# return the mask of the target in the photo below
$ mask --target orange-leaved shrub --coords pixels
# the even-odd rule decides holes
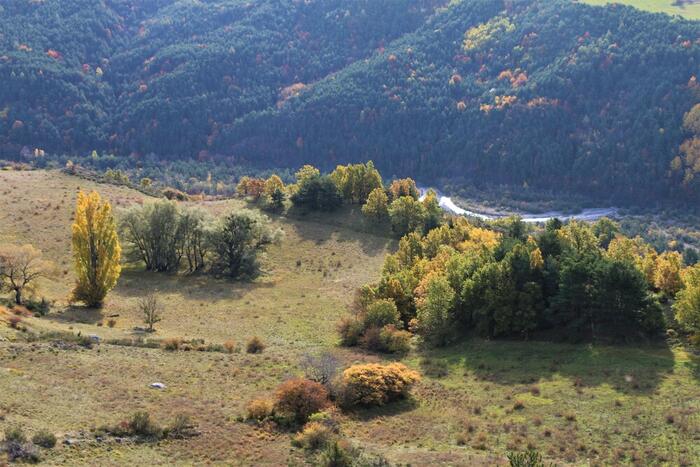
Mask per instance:
[[[322,384],[302,378],[295,378],[282,383],[276,390],[275,412],[283,416],[288,417],[298,424],[302,424],[306,422],[310,415],[320,411],[329,405],[329,395],[327,390]]]
[[[347,407],[358,406],[370,406],[375,405],[380,406],[406,396],[414,383],[420,380],[419,374],[400,363],[376,364],[370,364],[354,365],[344,371],[342,375],[342,392],[343,404]]]
[[[248,420],[263,420],[267,418],[273,414],[274,404],[272,400],[266,399],[254,399],[249,402],[246,408],[247,416]]]

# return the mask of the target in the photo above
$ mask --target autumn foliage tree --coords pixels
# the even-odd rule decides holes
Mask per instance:
[[[683,274],[683,289],[678,293],[676,301],[673,306],[676,319],[686,330],[700,336],[700,266],[696,265],[694,267],[686,269]]]
[[[403,196],[410,196],[417,200],[420,196],[419,191],[414,180],[410,178],[405,178],[403,179],[399,179],[393,180],[389,187],[389,192],[391,196],[392,201],[399,198]]]
[[[88,194],[82,192],[78,193],[74,222],[72,228],[72,242],[74,265],[77,278],[75,287],[72,294],[72,300],[83,302],[90,307],[97,307],[101,306],[106,295],[116,284],[121,272],[120,260],[121,256],[121,248],[118,238],[115,220],[109,202],[101,200],[100,195],[94,191]]]
[[[16,305],[23,305],[24,291],[34,288],[37,279],[45,275],[48,271],[49,266],[47,262],[42,259],[42,252],[28,244],[23,246],[9,245],[0,245],[0,291],[4,289],[14,292]]]
[[[388,197],[383,188],[375,188],[369,195],[366,202],[362,208],[362,212],[364,216],[371,220],[379,222],[386,220],[388,217]]]

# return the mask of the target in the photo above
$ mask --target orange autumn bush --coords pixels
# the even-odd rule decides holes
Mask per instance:
[[[400,363],[392,363],[388,364],[373,364],[355,365],[345,370],[342,376],[343,402],[347,407],[358,406],[380,406],[406,396],[413,384],[420,380],[419,374]]]

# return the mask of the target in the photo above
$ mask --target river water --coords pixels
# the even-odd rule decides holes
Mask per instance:
[[[449,197],[438,194],[439,198],[439,204],[442,209],[452,214],[469,216],[485,220],[491,220],[504,217],[515,214],[519,215],[525,223],[543,223],[553,218],[557,218],[563,221],[571,220],[594,221],[602,217],[616,217],[618,213],[617,208],[592,208],[586,209],[574,214],[568,214],[558,211],[551,211],[535,214],[523,212],[505,213],[499,213],[499,212],[487,214],[474,211],[459,206]],[[427,190],[420,189],[422,200]]]

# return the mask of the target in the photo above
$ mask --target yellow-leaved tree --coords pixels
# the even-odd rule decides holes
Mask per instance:
[[[72,299],[84,303],[90,307],[97,307],[101,306],[106,295],[116,284],[121,272],[120,260],[121,256],[121,247],[118,239],[116,225],[110,204],[106,201],[102,201],[98,193],[94,191],[89,194],[78,192],[74,222],[72,228],[72,243],[74,263],[77,279]]]

